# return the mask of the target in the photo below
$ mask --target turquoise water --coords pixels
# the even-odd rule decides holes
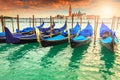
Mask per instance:
[[[89,44],[84,46],[73,49],[68,45],[68,43],[51,47],[43,48],[40,47],[38,43],[34,43],[21,45],[5,44],[0,44],[0,80],[119,80],[120,76],[119,77],[120,71],[120,53],[119,48],[115,54],[112,53],[108,50],[100,45],[99,42],[95,45],[93,47],[93,42]],[[119,44],[118,47],[120,46]]]
[[[55,46],[48,47],[44,48],[40,47],[38,43],[22,44],[23,45],[8,44],[2,43],[4,44],[0,44],[0,80],[119,80],[120,78],[120,42],[118,43],[117,50],[115,53],[115,54],[111,52],[104,47],[101,46],[99,42],[99,40],[98,39],[95,46],[93,43],[93,42],[84,46],[80,47],[74,49],[70,48],[69,43],[64,44]]]

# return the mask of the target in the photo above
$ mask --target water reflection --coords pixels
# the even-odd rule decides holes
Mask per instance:
[[[100,70],[99,71],[102,75],[102,76],[104,79],[105,80],[109,79],[111,75],[115,74],[110,70],[114,67],[113,66],[115,58],[114,53],[108,50],[104,47],[102,45],[101,50],[101,60],[105,61],[104,62],[104,64],[102,64],[102,66]]]
[[[61,51],[65,49],[66,46],[67,48],[68,43],[65,44],[59,45],[58,45],[51,47],[48,53],[43,57],[42,57],[40,65],[44,67],[49,67],[49,66],[54,64],[54,61],[51,61],[54,59],[51,59]]]
[[[35,48],[39,47],[39,44],[37,43],[30,43],[28,44],[24,44],[24,46],[14,52],[8,56],[8,60],[11,62],[12,61],[13,62],[21,58],[28,52],[31,50],[35,49]],[[17,46],[16,45],[16,47],[17,47]]]
[[[70,57],[70,61],[69,65],[70,69],[78,69],[80,65],[80,61],[82,58],[82,57],[89,46],[89,44],[88,44],[81,46],[74,49],[72,55],[71,59]]]
[[[15,47],[16,45],[9,44],[5,44],[0,47],[0,52],[6,51],[12,47]]]

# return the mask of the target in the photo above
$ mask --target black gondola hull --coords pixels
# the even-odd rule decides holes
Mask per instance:
[[[113,52],[116,51],[114,49],[115,47],[113,46],[116,46],[111,44],[113,43],[106,43],[100,42],[101,45],[105,47],[109,50]]]
[[[73,49],[74,48],[77,47],[82,46],[91,42],[91,38],[88,39],[84,41],[73,41],[71,38],[70,45]]]
[[[37,42],[37,39],[35,38],[28,39],[24,38],[21,38],[19,42],[13,43],[14,44],[22,44],[29,43],[33,43]]]
[[[0,43],[6,43],[6,38],[0,38]]]
[[[53,46],[61,44],[68,42],[68,38],[65,38],[65,39],[53,41],[43,40],[41,40],[41,46],[44,47]]]

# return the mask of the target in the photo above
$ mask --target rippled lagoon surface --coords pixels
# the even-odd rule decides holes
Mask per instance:
[[[96,45],[93,44],[94,39],[90,44],[89,44],[74,49],[69,47],[71,46],[67,43],[55,46],[48,47],[44,48],[40,47],[39,43],[21,44],[23,45],[8,44],[2,43],[4,44],[0,44],[0,80],[119,80],[120,78],[120,42],[118,43],[117,50],[114,54],[105,48],[100,45],[98,38],[97,37]],[[59,27],[63,25],[65,23],[57,23],[56,26],[59,25]],[[117,35],[119,40],[119,36],[120,37],[118,33],[120,32],[118,31],[117,30]],[[10,26],[10,22],[9,22],[5,24]],[[22,23],[20,24],[24,25],[27,23]],[[85,22],[82,26],[86,25],[86,23]],[[11,31],[13,30],[10,27]],[[93,23],[92,20],[91,23]],[[36,24],[39,25],[39,24],[40,23]],[[45,25],[48,26],[48,25],[49,24]],[[95,25],[93,24],[92,24],[93,26]]]

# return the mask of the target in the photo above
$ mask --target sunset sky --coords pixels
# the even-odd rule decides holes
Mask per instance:
[[[29,17],[33,15],[33,14],[37,17],[45,17],[54,16],[58,14],[64,15],[68,15],[68,10],[70,3],[72,6],[73,12],[77,12],[79,9],[82,13],[83,12],[89,15],[100,15],[102,17],[112,17],[113,15],[118,16],[120,16],[120,0],[0,0],[0,15],[9,16],[15,17],[18,13],[20,16],[21,17]]]

